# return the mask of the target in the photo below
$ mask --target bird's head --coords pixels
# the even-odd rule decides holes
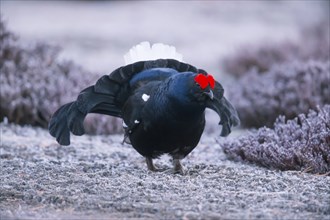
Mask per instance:
[[[221,84],[214,80],[213,76],[205,73],[183,73],[174,75],[173,79],[170,81],[169,92],[172,98],[175,102],[177,107],[182,106],[186,115],[190,113],[194,113],[203,111],[207,108],[211,109],[216,112],[219,116],[221,120],[219,123],[222,127],[221,136],[227,136],[231,131],[231,127],[239,125],[240,121],[236,110],[231,104],[224,96],[224,90]]]
[[[209,74],[207,75],[200,73],[194,77],[195,86],[194,84],[195,89],[194,94],[194,95],[198,101],[202,101],[209,100],[209,99],[213,100],[214,96],[213,89],[214,91],[215,85],[215,80],[213,76]]]
[[[196,104],[204,106],[206,102],[214,99],[214,90],[217,84],[213,76],[209,74],[199,73],[198,74],[190,72],[184,72],[186,73],[175,74],[170,82],[170,93],[173,98],[184,103]]]

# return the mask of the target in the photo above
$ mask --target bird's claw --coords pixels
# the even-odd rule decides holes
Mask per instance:
[[[185,175],[185,173],[179,159],[173,159],[173,169],[157,169],[154,165],[151,157],[146,157],[146,162],[148,169],[149,170],[153,172],[162,172],[166,173],[175,174]]]
[[[175,174],[179,174],[184,175],[185,173],[179,159],[173,159],[173,167],[174,165],[173,172]]]

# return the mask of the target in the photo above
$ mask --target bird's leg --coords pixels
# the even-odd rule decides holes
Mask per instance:
[[[148,157],[146,157],[146,162],[147,166],[150,171],[156,172],[157,170],[154,165],[153,162],[152,158]]]
[[[173,162],[174,170],[173,168],[174,173],[178,173],[182,175],[184,175],[183,167],[182,166],[180,162],[180,159],[177,159],[173,158]]]

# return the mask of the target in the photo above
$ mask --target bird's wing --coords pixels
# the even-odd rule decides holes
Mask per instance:
[[[224,92],[224,91],[220,83],[216,82],[215,89],[214,87],[213,93],[214,91],[214,96],[213,100],[209,100],[207,103],[207,107],[213,110],[218,114],[220,118],[220,122],[218,123],[222,125],[221,137],[222,136],[226,136],[230,134],[232,126],[236,126],[240,124],[240,120],[239,118],[236,110],[228,100],[223,96]]]
[[[130,96],[129,97],[125,103],[122,109],[122,116],[125,133],[124,142],[129,143],[129,137],[128,139],[129,134],[131,134],[142,124],[144,124],[143,116],[142,113],[152,93],[155,89],[159,87],[160,82],[155,81],[151,81],[144,86],[138,89]]]
[[[128,98],[134,91],[137,87],[142,86],[145,82],[156,81],[166,78],[166,71],[157,75],[152,74],[148,75],[145,70],[156,68],[168,68],[176,70],[178,72],[184,72],[188,71],[193,72],[200,72],[197,68],[191,65],[172,59],[157,59],[159,60],[143,61],[123,66],[115,70],[109,75],[104,75],[97,81],[95,85],[89,87],[80,92],[76,101],[67,104],[58,109],[53,115],[49,124],[49,131],[51,135],[55,137],[60,144],[65,145],[70,145],[70,131],[76,135],[83,135],[85,132],[83,124],[85,118],[88,113],[96,113],[109,115],[117,117],[122,117],[122,108]]]

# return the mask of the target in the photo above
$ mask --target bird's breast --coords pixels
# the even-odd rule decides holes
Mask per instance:
[[[129,137],[134,148],[141,154],[145,156],[155,157],[164,153],[169,153],[174,151],[183,147],[190,146],[194,148],[198,143],[205,126],[205,117],[199,117],[194,120],[190,121],[186,121],[164,120],[161,118],[146,126],[143,121],[140,125],[135,131],[131,133]]]

